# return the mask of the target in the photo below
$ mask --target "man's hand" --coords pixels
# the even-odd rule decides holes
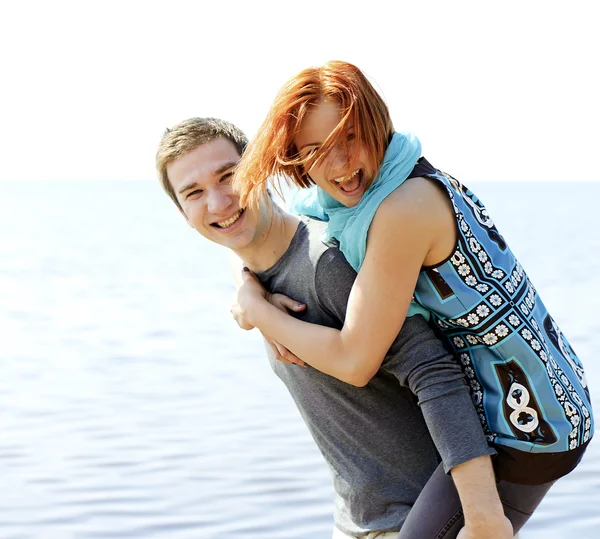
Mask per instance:
[[[484,523],[481,523],[475,526],[466,525],[462,528],[457,536],[457,539],[512,539],[514,535],[513,527],[509,519],[505,516],[498,520],[493,520],[491,519]]]
[[[513,539],[512,523],[505,517],[503,507],[497,491],[493,468],[489,456],[481,456],[465,462],[453,468],[451,473],[461,501],[465,520],[464,528],[460,532],[456,539]]]

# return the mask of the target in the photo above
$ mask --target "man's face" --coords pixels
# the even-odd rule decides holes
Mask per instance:
[[[171,163],[167,167],[167,173],[183,212],[184,217],[192,227],[207,239],[236,251],[240,251],[250,246],[262,231],[268,218],[265,211],[240,208],[239,197],[230,187],[234,168],[240,159],[237,149],[232,142],[224,138],[219,138],[201,145]]]

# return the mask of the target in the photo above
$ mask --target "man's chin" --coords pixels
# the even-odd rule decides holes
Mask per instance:
[[[214,243],[222,246],[234,251],[242,250],[246,248],[250,242],[249,242],[244,234],[236,234],[235,236],[229,237],[225,235],[217,234],[214,233],[209,236],[211,237],[205,236],[205,237]]]

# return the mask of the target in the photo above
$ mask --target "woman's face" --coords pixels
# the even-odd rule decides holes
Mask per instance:
[[[320,161],[307,171],[314,182],[322,189],[342,204],[348,207],[355,206],[360,200],[366,189],[371,183],[375,174],[364,148],[360,147],[353,169],[348,169],[351,165],[348,152],[353,150],[353,141],[355,134],[355,126],[350,124],[346,135],[348,141],[347,150],[341,145],[333,148],[326,158]],[[331,101],[324,101],[320,100],[312,107],[301,124],[299,131],[294,139],[295,146],[303,159],[320,148],[324,142],[341,121],[341,109],[338,103]]]

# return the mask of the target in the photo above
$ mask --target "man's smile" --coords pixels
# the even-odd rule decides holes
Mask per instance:
[[[245,208],[240,209],[230,217],[224,220],[211,223],[211,226],[221,229],[228,229],[232,227],[240,218],[244,214]]]

